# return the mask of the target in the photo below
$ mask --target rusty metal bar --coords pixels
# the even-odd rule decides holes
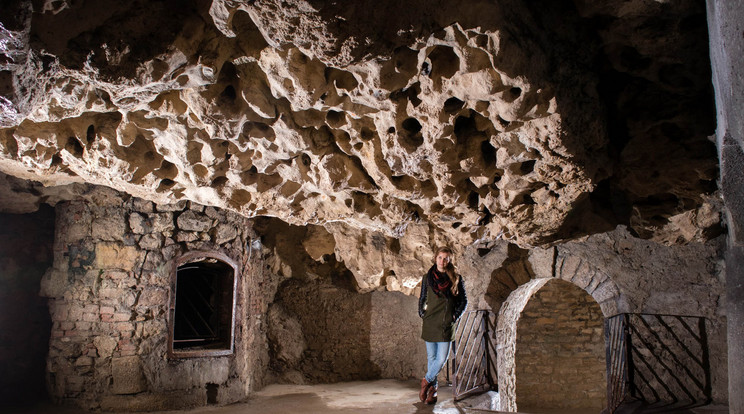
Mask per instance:
[[[491,377],[493,372],[490,368],[490,360],[489,349],[495,349],[489,337],[488,323],[490,312],[486,310],[475,310],[467,312],[458,324],[452,357],[454,373],[454,400],[458,401],[470,395],[492,389],[497,382]]]
[[[465,332],[467,331],[467,335],[464,341],[460,341],[461,345],[461,352],[460,356],[459,363],[457,364],[459,368],[456,374],[459,378],[458,383],[459,388],[461,389],[463,384],[462,382],[463,376],[463,372],[466,368],[467,363],[461,364],[467,351],[467,348],[472,336],[474,324],[474,320],[472,317],[474,313],[472,311],[467,313],[467,318],[464,324],[461,332],[461,336],[465,336]],[[469,323],[470,329],[468,330],[467,328]]]
[[[467,378],[465,382],[464,381],[465,389],[462,391],[468,391],[472,389],[471,383],[474,379],[474,375],[477,373],[473,371],[474,365],[471,365],[471,359],[474,364],[475,360],[472,359],[475,353],[476,347],[479,341],[478,340],[480,335],[477,329],[475,338],[473,338],[466,343],[466,348],[464,352],[467,352],[467,359],[465,359],[464,371],[467,373]],[[477,316],[472,318],[469,339],[476,326],[477,320]]]
[[[470,383],[473,378],[474,371],[470,367],[471,363],[471,359],[474,355],[474,351],[479,341],[478,340],[480,335],[476,332],[476,337],[466,343],[466,349],[469,344],[470,348],[467,352],[467,358],[465,361],[465,365],[464,369],[468,374],[468,378],[465,384],[466,388],[470,387]],[[476,326],[476,322],[477,318],[473,318],[473,323],[472,321],[470,333],[473,332],[473,328]],[[469,333],[469,339],[470,335]]]
[[[625,397],[627,390],[627,381],[628,377],[627,372],[627,316],[622,314],[606,319],[605,325],[607,376],[607,393],[608,413],[613,414]]]

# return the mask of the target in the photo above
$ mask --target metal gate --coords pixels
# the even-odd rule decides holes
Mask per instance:
[[[628,314],[620,314],[605,320],[605,332],[607,375],[607,396],[608,412],[611,414],[619,407],[626,395],[629,382],[627,364],[628,361],[627,348],[628,329],[627,324]]]
[[[705,318],[693,316],[642,314],[620,314],[605,320],[605,330],[608,380],[607,384],[608,412],[613,413],[623,402],[636,401],[655,408],[678,409],[708,404],[712,398],[711,371]]]
[[[448,379],[453,385],[454,400],[458,401],[474,394],[497,389],[496,353],[494,332],[495,319],[493,313],[487,310],[472,310],[464,313],[460,319],[456,328],[455,341],[453,342],[450,361],[448,361]],[[453,379],[449,378],[450,373],[449,366],[450,362],[452,366]]]

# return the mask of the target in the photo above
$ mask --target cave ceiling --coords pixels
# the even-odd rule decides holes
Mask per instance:
[[[216,0],[211,1],[11,0],[0,5],[0,169],[6,201],[30,194],[36,203],[51,200],[47,192],[64,185],[96,184],[164,204],[184,200],[228,209],[249,217],[270,215],[293,225],[346,226],[398,239],[412,226],[425,226],[442,240],[468,245],[504,239],[522,246],[545,245],[626,225],[635,236],[667,243],[701,242],[720,233],[716,148],[710,137],[715,131],[704,1],[685,0],[531,1],[422,1]]]

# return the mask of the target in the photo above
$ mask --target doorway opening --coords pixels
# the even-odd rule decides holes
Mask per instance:
[[[520,410],[548,408],[594,409],[600,411],[606,404],[606,369],[602,311],[599,305],[588,293],[569,282],[554,278],[548,282],[531,297],[524,308],[517,323],[517,339],[515,359],[516,375],[516,400]]]

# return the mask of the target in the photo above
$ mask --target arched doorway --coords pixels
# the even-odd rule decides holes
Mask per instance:
[[[502,307],[498,321],[499,383],[501,410],[512,411],[536,410],[550,408],[588,409],[598,413],[606,404],[606,373],[602,310],[599,305],[586,291],[567,281],[555,278],[531,280],[513,291]]]

